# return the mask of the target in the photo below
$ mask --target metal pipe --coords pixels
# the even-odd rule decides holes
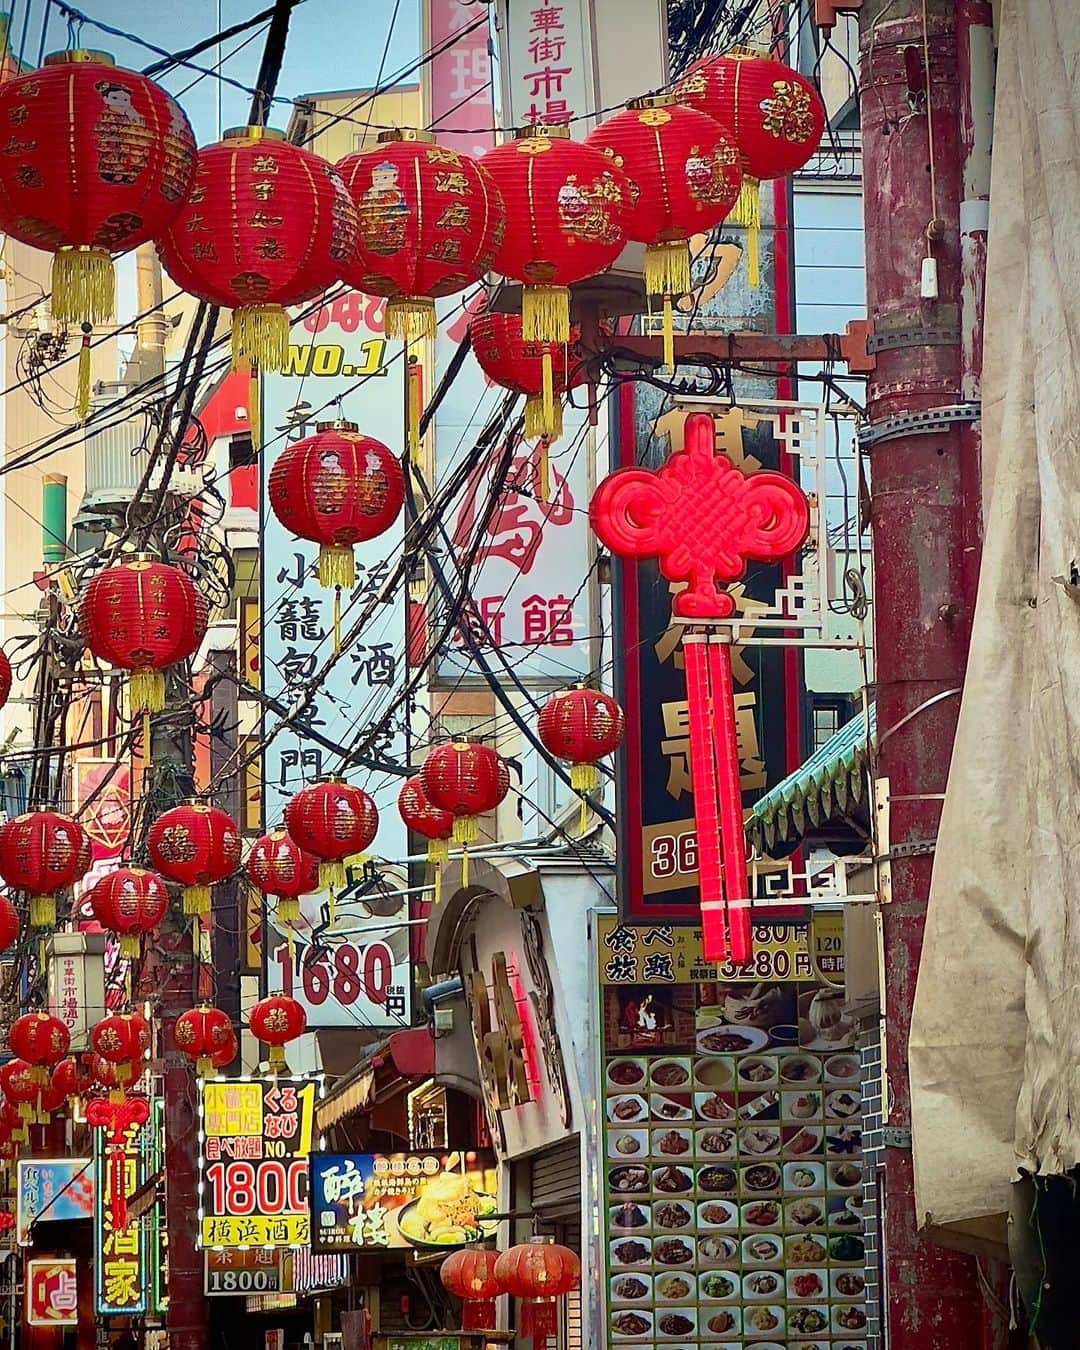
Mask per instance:
[[[64,562],[68,554],[67,540],[68,526],[67,491],[67,475],[54,473],[45,475],[42,480],[42,558],[45,565],[50,566]]]

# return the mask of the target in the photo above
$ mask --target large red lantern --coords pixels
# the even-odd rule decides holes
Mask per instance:
[[[814,85],[799,72],[765,54],[736,47],[724,55],[706,57],[692,65],[674,87],[678,100],[714,118],[733,136],[741,156],[743,173],[742,187],[732,220],[747,229],[748,261],[751,284],[757,285],[757,233],[760,223],[758,183],[795,173],[809,161],[821,142],[826,120],[824,105]]]
[[[230,876],[238,867],[241,857],[241,839],[236,825],[224,811],[201,802],[191,801],[166,811],[152,823],[148,837],[148,852],[154,865],[166,878],[183,887],[183,913],[192,917],[210,913],[211,885]]]
[[[556,758],[570,762],[571,787],[582,795],[582,830],[587,822],[586,794],[597,791],[601,780],[595,761],[616,751],[623,737],[625,725],[622,709],[615,700],[603,692],[587,688],[574,688],[554,695],[541,707],[538,720],[538,735],[545,748]]]
[[[249,1012],[249,1027],[256,1039],[269,1047],[269,1070],[274,1074],[287,1072],[287,1066],[283,1046],[303,1034],[306,1026],[306,1014],[304,1008],[296,999],[283,995],[271,995],[255,1004]]]
[[[454,816],[452,839],[463,848],[461,885],[468,885],[468,846],[478,839],[477,817],[495,810],[509,791],[509,769],[501,755],[491,747],[474,742],[453,742],[437,747],[428,754],[422,766],[420,776],[422,790],[430,805]]]
[[[441,897],[441,866],[449,860],[449,841],[452,836],[456,819],[452,812],[435,807],[426,797],[420,777],[415,775],[406,780],[399,794],[398,803],[399,813],[406,826],[427,839],[427,856],[434,869],[434,900],[437,905]]]
[[[215,1056],[236,1042],[229,1016],[224,1011],[206,1004],[202,1004],[182,1014],[177,1018],[174,1029],[174,1039],[177,1046],[182,1052],[195,1062],[197,1074],[204,1075],[209,1074],[215,1065]]]
[[[18,939],[20,928],[20,922],[18,913],[14,905],[6,896],[0,895],[0,952],[4,952],[10,949]]]
[[[8,1043],[14,1054],[31,1066],[31,1076],[34,1082],[40,1086],[48,1082],[51,1068],[67,1054],[70,1044],[70,1034],[67,1026],[55,1016],[41,1011],[21,1015],[11,1024],[8,1034]]]
[[[177,285],[205,302],[232,310],[232,351],[234,368],[255,362],[264,371],[284,371],[288,361],[289,321],[284,308],[312,298],[335,282],[353,255],[356,237],[356,212],[341,179],[329,163],[309,151],[286,141],[281,131],[249,126],[226,131],[223,140],[198,150],[193,187],[183,208],[157,242],[163,265]]]
[[[123,867],[105,875],[94,885],[89,897],[91,911],[101,927],[118,935],[121,957],[135,960],[139,955],[141,937],[154,929],[167,914],[169,900],[167,888],[162,878],[152,871],[137,867]]]
[[[409,129],[382,131],[374,148],[347,156],[336,165],[358,211],[358,235],[355,260],[344,268],[344,281],[356,290],[388,298],[385,321],[387,337],[408,340],[436,337],[435,299],[456,293],[486,274],[505,231],[503,201],[483,165],[461,151],[438,145],[432,133]]]
[[[319,888],[319,864],[315,856],[305,851],[283,830],[277,830],[263,836],[256,841],[248,857],[247,869],[250,880],[257,889],[277,900],[276,915],[283,924],[294,924],[300,917],[299,897],[316,892]]]
[[[496,1330],[496,1299],[503,1291],[501,1283],[494,1272],[500,1253],[484,1248],[463,1248],[454,1252],[443,1261],[439,1271],[440,1280],[446,1290],[462,1300],[461,1328],[463,1332]]]
[[[501,1254],[495,1264],[495,1276],[506,1292],[522,1301],[519,1333],[523,1338],[532,1340],[535,1350],[545,1350],[547,1341],[556,1335],[558,1326],[558,1300],[579,1286],[581,1271],[579,1258],[567,1248],[553,1243],[550,1238],[536,1237]]]
[[[276,518],[293,534],[319,544],[319,575],[322,586],[351,590],[355,584],[353,545],[376,538],[392,526],[401,511],[404,495],[404,477],[399,459],[380,441],[359,433],[357,425],[344,421],[318,423],[316,434],[285,448],[275,462],[269,476],[268,499]]]
[[[305,850],[319,860],[320,887],[334,891],[341,889],[346,881],[344,859],[364,853],[374,840],[378,827],[378,811],[372,798],[364,791],[340,779],[332,778],[300,790],[289,802],[285,811],[285,823],[291,837]]]
[[[0,167],[0,231],[25,243],[54,253],[51,287],[52,314],[63,323],[108,322],[114,311],[114,257],[156,237],[176,215],[191,186],[195,160],[195,140],[183,110],[163,89],[141,74],[116,67],[108,54],[83,50],[51,54],[40,69],[6,80],[0,88],[0,119],[6,149]]]
[[[688,292],[691,287],[689,241],[693,233],[706,232],[722,223],[738,198],[742,174],[737,146],[719,123],[697,110],[679,105],[674,95],[656,95],[632,101],[625,110],[602,122],[585,141],[621,166],[633,189],[634,205],[626,230],[628,238],[646,245],[644,272],[646,292],[663,301],[666,364],[673,365],[672,299]]]
[[[9,886],[30,893],[30,925],[44,930],[56,925],[56,893],[70,887],[84,875],[89,865],[88,836],[76,821],[52,811],[35,811],[20,816],[6,825],[0,837],[0,873]]]
[[[112,1014],[99,1022],[91,1029],[91,1044],[97,1055],[112,1066],[114,1082],[122,1087],[140,1075],[146,1051],[150,1048],[151,1038],[150,1026],[144,1017],[139,1013]],[[103,1086],[112,1086],[111,1082],[103,1082]]]
[[[558,343],[526,342],[522,336],[522,323],[520,315],[486,311],[473,318],[469,325],[472,350],[483,372],[496,384],[526,396],[524,430],[525,439],[557,439],[563,431],[563,410],[559,396],[583,382],[585,373],[584,363],[574,360],[573,350],[580,338],[580,329],[571,326],[569,346]],[[545,401],[543,362],[546,355],[550,361],[552,372],[552,402],[549,407]]]
[[[164,669],[195,654],[207,630],[207,608],[205,598],[183,569],[156,560],[147,554],[137,554],[96,574],[90,581],[79,603],[80,632],[93,655],[115,667],[131,672],[129,691],[132,713],[162,711],[165,703]]]

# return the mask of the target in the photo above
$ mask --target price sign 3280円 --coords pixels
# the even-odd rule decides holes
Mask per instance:
[[[204,1081],[201,1086],[200,1111],[201,1124],[199,1242],[202,1247],[288,1247],[305,1244],[309,1241],[308,1159],[312,1146],[314,1106],[319,1086],[316,1080],[279,1079],[263,1081],[243,1080]]]

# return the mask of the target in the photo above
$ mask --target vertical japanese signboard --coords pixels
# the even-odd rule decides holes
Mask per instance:
[[[268,475],[285,447],[315,433],[318,423],[344,417],[400,454],[404,441],[404,401],[400,359],[390,366],[383,330],[383,301],[347,292],[292,326],[288,371],[264,379],[262,415],[260,685],[281,709],[294,705],[302,687],[327,665],[333,654],[333,591],[319,587],[316,545],[292,537],[270,512],[267,496]],[[360,616],[371,610],[357,639],[348,643],[320,683],[306,712],[270,738],[263,755],[263,813],[267,829],[279,825],[286,804],[299,788],[341,768],[340,754],[368,729],[388,719],[369,750],[376,756],[407,763],[407,708],[397,706],[405,673],[406,586],[398,584],[388,602],[374,602],[402,555],[404,519],[382,537],[356,547],[357,586],[342,598],[342,631],[347,635]],[[385,925],[365,926],[362,943],[354,940],[358,918],[369,918],[363,909],[339,896],[336,924],[326,928],[326,893],[302,898],[298,937],[291,957],[284,934],[268,922],[265,955],[269,991],[288,993],[304,1004],[309,1028],[407,1025],[412,1011],[406,900],[379,906]],[[407,853],[405,828],[396,809],[398,778],[349,768],[344,775],[374,796],[381,819],[372,859],[401,859]],[[263,732],[270,733],[281,720],[280,711],[266,711]],[[315,927],[321,930],[318,948],[310,940]]]
[[[290,1247],[308,1243],[310,1224],[308,1204],[309,1179],[308,1160],[312,1148],[314,1107],[318,1086],[314,1080],[276,1079],[266,1080],[203,1080],[200,1090],[201,1124],[199,1242],[203,1248]]]
[[[535,124],[563,124],[582,117],[597,107],[592,94],[592,40],[589,15],[591,7],[574,0],[499,0],[499,29],[506,35],[501,50],[503,57],[503,94],[509,122],[515,126]]]
[[[46,1257],[27,1260],[25,1277],[26,1295],[26,1321],[32,1327],[73,1328],[78,1326],[77,1267],[75,1258],[60,1258]]]
[[[485,0],[425,0],[423,7],[424,25],[423,50],[439,52],[429,63],[428,90],[425,124],[436,130],[440,142],[476,157],[494,145],[492,104],[492,76],[488,24],[489,7]]]
[[[95,1211],[95,1190],[92,1158],[63,1158],[59,1159],[20,1159],[16,1166],[16,1240],[21,1247],[32,1244],[34,1225],[59,1221],[68,1222],[91,1219]]]
[[[662,925],[635,928],[605,917],[598,920],[597,948],[602,1068],[602,1195],[605,1341],[775,1346],[812,1344],[822,1350],[863,1347],[867,1324],[862,1207],[861,1099],[855,1025],[843,1013],[843,991],[822,979],[814,954],[822,949],[811,922],[754,926],[754,959],[745,967],[717,967],[703,962],[700,930]]]
[[[150,1235],[155,1222],[151,1209],[140,1215],[129,1214],[128,1225],[121,1230],[113,1224],[113,1173],[105,1131],[96,1128],[94,1135],[94,1169],[95,1183],[94,1230],[95,1308],[100,1315],[142,1315],[148,1311],[153,1282]],[[152,1173],[153,1162],[158,1150],[156,1136],[161,1118],[152,1112],[147,1124],[130,1127],[125,1140],[123,1173],[125,1196],[129,1201]]]

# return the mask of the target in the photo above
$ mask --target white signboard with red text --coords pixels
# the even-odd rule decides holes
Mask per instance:
[[[500,0],[497,11],[501,38],[504,119],[515,126],[571,123],[594,110],[596,104],[592,92],[592,38],[589,15],[591,7],[576,0],[532,0],[515,2]],[[579,140],[584,135],[585,127],[574,133]]]

